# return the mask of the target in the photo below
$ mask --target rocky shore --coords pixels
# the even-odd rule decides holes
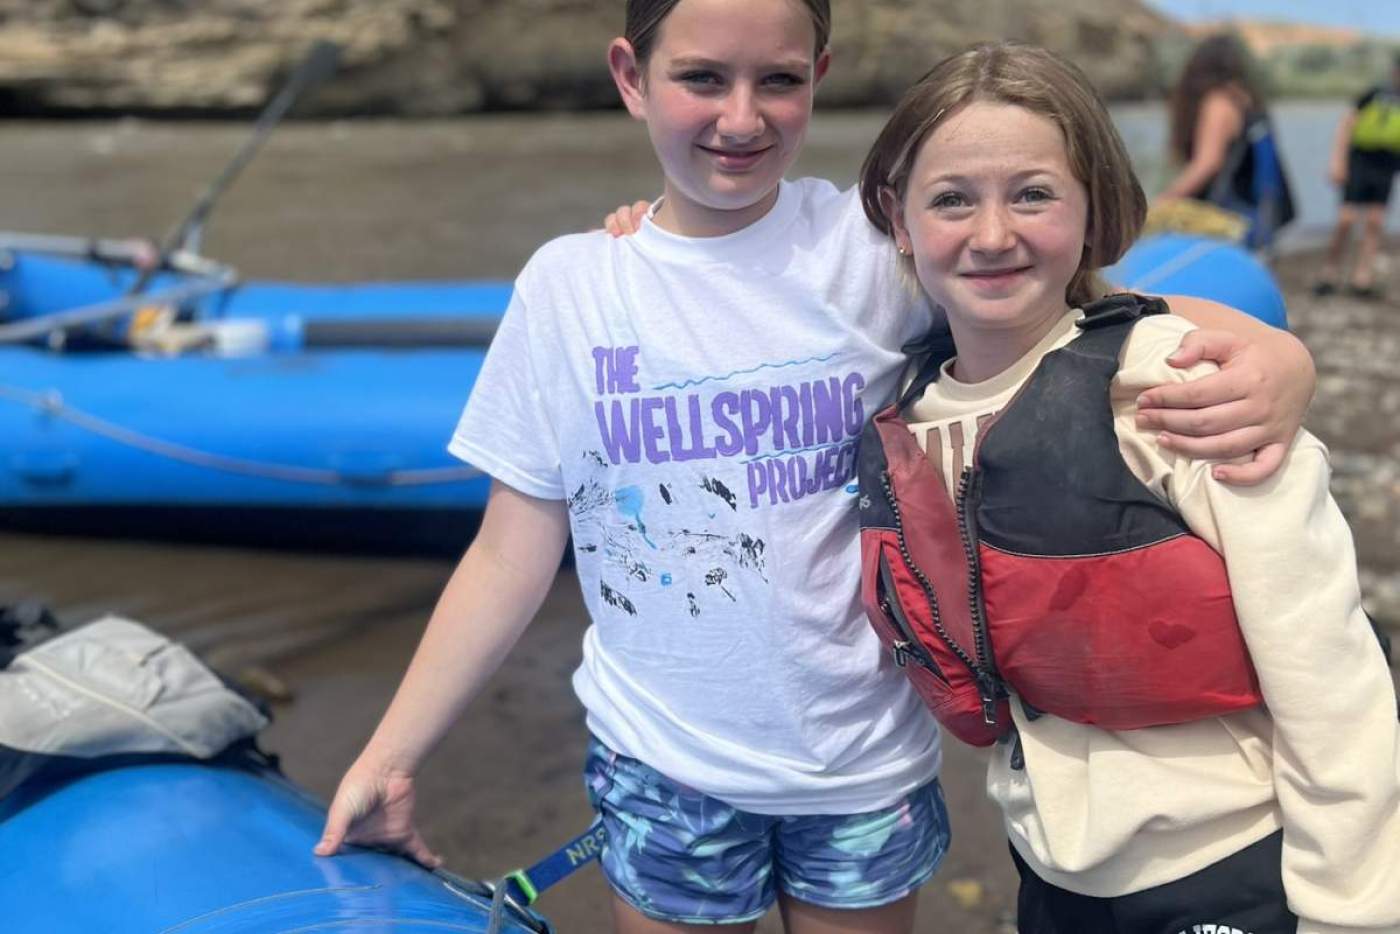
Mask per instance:
[[[1312,352],[1318,371],[1317,393],[1306,426],[1330,447],[1333,472],[1332,489],[1351,525],[1356,539],[1365,600],[1372,616],[1400,636],[1400,369],[1400,278],[1392,268],[1384,278],[1387,288],[1383,299],[1367,301],[1342,294],[1315,298],[1310,289],[1321,268],[1321,255],[1315,252],[1286,256],[1274,270],[1287,296],[1290,325]],[[1388,252],[1393,256],[1398,244],[1391,243]]]
[[[333,40],[345,48],[341,76],[303,105],[303,112],[324,114],[446,115],[487,110],[551,110],[616,107],[616,96],[602,62],[607,42],[622,30],[622,3],[581,0],[200,0],[0,0],[0,113],[230,113],[256,107],[315,39]],[[1162,68],[1153,49],[1155,40],[1179,28],[1138,0],[944,0],[938,3],[911,3],[906,0],[833,0],[834,54],[840,65],[821,89],[824,102],[844,106],[888,104],[939,57],[972,41],[1004,37],[1036,42],[1075,57],[1110,98],[1136,98],[1160,89]]]

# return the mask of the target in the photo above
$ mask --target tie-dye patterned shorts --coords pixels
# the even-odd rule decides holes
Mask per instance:
[[[886,809],[853,815],[773,816],[744,811],[673,781],[639,761],[617,753],[593,739],[585,767],[585,780],[591,801],[600,814],[609,836],[600,860],[610,884],[623,899],[649,918],[676,923],[736,923],[760,918],[774,902],[778,889],[801,901],[837,910],[868,908],[892,903],[914,891],[932,876],[945,854],[950,840],[946,805],[937,778]]]

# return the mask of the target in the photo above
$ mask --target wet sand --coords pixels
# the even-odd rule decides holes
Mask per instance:
[[[298,126],[278,135],[216,213],[206,250],[256,276],[310,279],[465,275],[507,277],[539,241],[594,224],[603,208],[654,189],[655,179],[643,137],[614,116],[396,124],[384,122]],[[327,797],[384,709],[451,565],[442,557],[353,556],[0,534],[0,600],[42,598],[71,621],[120,610],[188,641],[228,671],[291,694],[264,740],[293,778]],[[422,773],[421,805],[429,841],[458,873],[484,878],[532,861],[587,825],[589,814],[579,775],[585,740],[581,712],[568,684],[586,621],[576,582],[566,568],[534,625]],[[242,138],[244,126],[26,123],[0,126],[7,157],[0,170],[9,226],[40,231],[104,234],[158,233],[171,225]],[[1400,383],[1394,375],[1400,304],[1310,299],[1305,292],[1316,259],[1304,257],[1281,270],[1296,328],[1314,350],[1322,378],[1309,425],[1331,445],[1338,468],[1338,495],[1354,524],[1380,616],[1400,623],[1386,594],[1400,576],[1400,481]],[[983,756],[949,741],[944,774],[956,836],[944,869],[922,894],[920,932],[990,933],[1011,930],[1014,879],[996,814],[983,793]],[[549,892],[540,905],[563,933],[607,931],[607,890],[592,868]],[[879,118],[828,117],[802,168],[848,179]],[[524,184],[542,170],[564,182],[545,188]],[[772,916],[759,929],[779,930]]]

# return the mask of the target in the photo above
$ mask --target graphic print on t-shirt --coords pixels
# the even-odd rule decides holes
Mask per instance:
[[[916,440],[932,467],[940,473],[949,492],[956,490],[964,468],[971,462],[977,439],[985,426],[1001,410],[999,405],[996,411],[980,413],[973,418],[962,416],[953,419],[921,424],[911,424],[910,428]]]
[[[838,354],[762,364],[727,373],[642,384],[640,346],[592,348],[598,447],[585,452],[586,479],[567,496],[580,553],[600,555],[602,598],[606,604],[634,617],[639,611],[629,592],[638,585],[674,589],[679,606],[694,618],[715,597],[737,602],[734,590],[738,579],[750,574],[766,584],[766,543],[747,518],[822,493],[845,494],[854,477],[856,444],[865,416],[861,395],[867,382],[860,372],[842,370]],[[628,484],[612,472],[643,464],[659,482]]]

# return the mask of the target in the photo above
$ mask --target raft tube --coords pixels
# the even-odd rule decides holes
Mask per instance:
[[[56,934],[247,934],[251,932],[394,932],[398,934],[483,933],[488,928],[490,893],[483,886],[439,872],[430,872],[403,858],[353,847],[330,859],[312,855],[324,821],[324,809],[296,787],[270,771],[189,762],[130,765],[26,785],[0,801],[0,894],[6,931]],[[540,934],[551,929],[541,917],[511,905],[500,928],[503,934]]]
[[[1283,295],[1268,268],[1245,249],[1226,241],[1175,233],[1145,236],[1135,244],[1118,264],[1105,270],[1105,276],[1109,281],[1130,291],[1153,295],[1185,295],[1213,300],[1240,310],[1274,327],[1288,328]]]
[[[315,284],[232,281],[226,269],[196,258],[192,271],[160,273],[142,295],[183,294],[177,304],[183,323],[210,328],[217,337],[213,347],[169,357],[139,353],[124,347],[62,349],[41,338],[0,346],[0,510],[22,527],[65,510],[293,510],[318,514],[437,515],[446,510],[480,510],[489,482],[444,450],[511,292],[510,284],[472,281]],[[0,329],[121,299],[137,273],[121,262],[11,249],[0,251]]]
[[[194,271],[161,273],[148,286],[153,296],[205,280],[218,286],[179,304],[186,319],[222,328],[229,338],[225,352],[195,352],[173,357],[149,357],[126,350],[55,350],[33,343],[0,347],[0,518],[27,528],[66,512],[77,522],[106,511],[156,510],[307,511],[314,515],[371,513],[433,517],[445,510],[480,510],[489,490],[488,480],[446,454],[445,445],[480,369],[490,335],[510,298],[509,284],[462,281],[306,285],[250,282],[222,286],[217,264],[194,258]],[[1111,281],[1137,292],[1202,296],[1240,309],[1276,326],[1286,326],[1282,296],[1267,269],[1246,251],[1222,241],[1177,234],[1144,237],[1108,274]],[[1,317],[12,324],[121,297],[136,272],[122,263],[12,249],[0,252]]]

